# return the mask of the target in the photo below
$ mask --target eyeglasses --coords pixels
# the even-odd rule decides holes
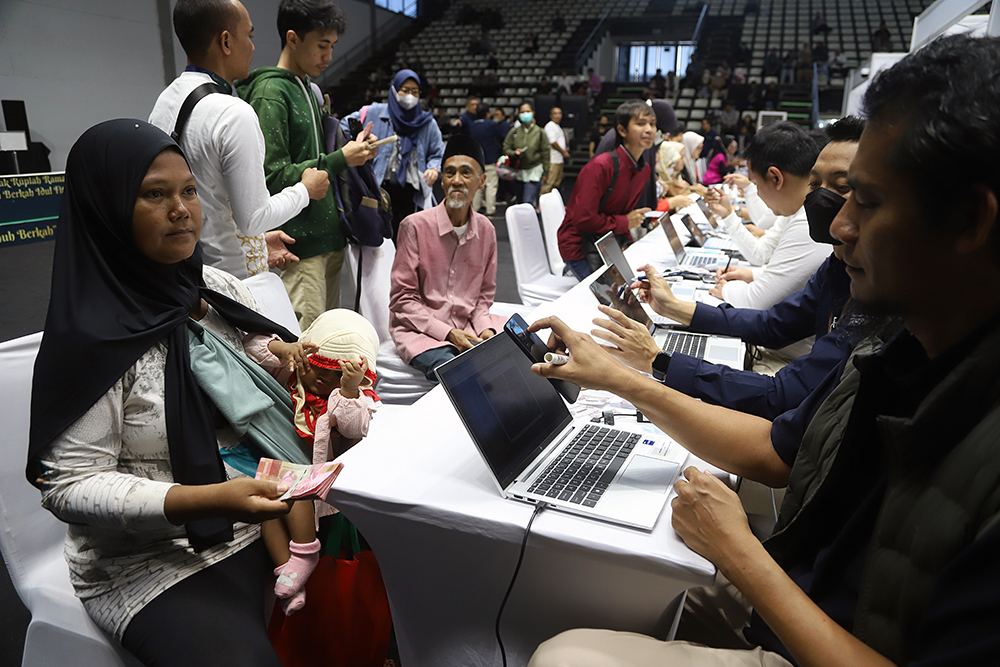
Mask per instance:
[[[402,94],[407,94],[417,96],[419,96],[420,90],[418,87],[409,87],[405,88],[402,88],[398,90]]]

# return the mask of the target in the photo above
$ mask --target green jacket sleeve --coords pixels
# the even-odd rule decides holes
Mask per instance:
[[[309,167],[318,167],[316,158],[294,163],[289,145],[289,129],[288,125],[289,109],[287,102],[282,96],[259,95],[247,100],[257,113],[265,138],[265,151],[264,170],[269,191],[274,194],[300,181],[304,170]],[[331,178],[347,169],[347,162],[341,149],[333,153],[320,155],[319,165],[330,174]]]
[[[512,155],[515,152],[514,139],[516,128],[511,128],[503,142],[503,150],[504,154]]]

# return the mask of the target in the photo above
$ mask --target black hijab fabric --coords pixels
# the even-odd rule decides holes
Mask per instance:
[[[276,333],[287,341],[297,340],[290,332],[229,298],[205,288],[202,278],[202,256],[200,244],[190,258],[167,266],[143,256],[132,241],[132,217],[138,190],[152,162],[163,150],[181,150],[164,132],[142,120],[122,119],[100,123],[85,132],[70,150],[54,255],[51,296],[41,346],[34,366],[27,477],[34,485],[43,472],[38,459],[44,448],[95,404],[145,352],[161,341],[166,344],[165,412],[172,470],[175,481],[182,484],[208,484],[226,480],[218,449],[212,407],[190,370],[187,328],[189,313],[204,298],[231,324],[246,332]],[[189,522],[186,527],[192,547],[199,551],[232,538],[232,521],[220,518]]]

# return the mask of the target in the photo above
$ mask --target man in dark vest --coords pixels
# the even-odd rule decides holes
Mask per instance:
[[[570,357],[565,365],[536,364],[538,374],[618,393],[676,439],[706,450],[706,440],[723,440],[739,451],[745,476],[788,488],[774,533],[762,545],[750,531],[738,497],[718,479],[691,467],[675,485],[671,524],[687,545],[716,564],[727,585],[692,593],[675,642],[601,630],[573,630],[544,643],[532,658],[531,667],[558,665],[891,665],[993,664],[1000,649],[1000,378],[1000,173],[994,164],[1000,140],[994,109],[1000,108],[1000,38],[942,37],[876,76],[864,97],[868,122],[847,178],[854,189],[829,229],[843,244],[852,297],[869,309],[875,322],[892,314],[903,323],[884,343],[858,346],[838,384],[811,421],[792,467],[779,475],[766,449],[747,445],[752,434],[742,421],[714,419],[713,405],[695,409],[669,389],[629,371],[592,341],[555,318],[540,319],[531,329],[550,327]]]

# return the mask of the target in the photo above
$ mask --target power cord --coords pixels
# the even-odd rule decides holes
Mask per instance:
[[[495,626],[495,633],[501,653],[503,667],[507,666],[506,654],[501,636],[500,628],[502,615],[506,604],[512,591],[522,563],[531,526],[536,516],[545,508],[550,506],[548,503],[542,502],[537,503],[525,529],[523,538],[517,563],[510,582],[504,597],[498,610]]]

